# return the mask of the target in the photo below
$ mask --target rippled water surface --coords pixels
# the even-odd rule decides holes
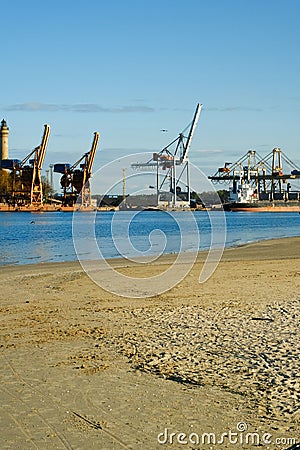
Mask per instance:
[[[11,264],[27,264],[45,262],[71,261],[77,259],[73,238],[75,233],[76,238],[85,239],[86,247],[80,246],[80,258],[88,259],[95,254],[92,248],[98,248],[104,258],[113,258],[122,255],[127,257],[184,251],[191,251],[207,249],[211,242],[213,229],[213,244],[217,246],[222,245],[223,235],[226,230],[226,246],[233,246],[245,243],[266,239],[300,235],[300,215],[296,213],[228,213],[213,212],[209,214],[202,212],[189,213],[183,212],[176,212],[172,213],[152,211],[146,211],[138,213],[126,212],[76,213],[37,213],[0,213],[0,265]]]

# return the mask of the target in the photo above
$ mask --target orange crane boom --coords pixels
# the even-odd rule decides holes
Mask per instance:
[[[88,155],[87,168],[88,175],[89,174],[91,174],[94,161],[97,148],[100,135],[99,132],[95,132],[94,135],[94,137],[91,149]]]
[[[35,150],[33,164],[33,169],[31,189],[30,198],[30,205],[43,205],[43,195],[42,188],[41,171],[42,167],[45,157],[46,150],[49,138],[50,132],[50,127],[47,123],[44,127],[44,131],[41,143]]]

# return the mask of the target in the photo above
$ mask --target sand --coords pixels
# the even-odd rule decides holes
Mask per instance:
[[[300,441],[299,319],[300,281],[300,237],[266,241],[226,250],[216,271],[206,283],[199,284],[198,279],[205,255],[200,255],[194,267],[184,280],[166,293],[149,298],[124,298],[107,292],[94,283],[83,271],[79,263],[58,263],[27,266],[2,267],[0,276],[1,296],[1,449],[155,449],[159,448],[216,449],[254,448],[258,438],[262,448],[277,449],[298,448],[294,444]],[[129,276],[149,276],[164,268],[173,260],[171,256],[152,264],[124,264],[121,260],[113,263]]]

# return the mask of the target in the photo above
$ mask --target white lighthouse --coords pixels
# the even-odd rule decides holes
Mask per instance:
[[[9,129],[5,120],[4,119],[1,121],[0,134],[0,147],[1,161],[7,159],[8,159],[8,141]]]

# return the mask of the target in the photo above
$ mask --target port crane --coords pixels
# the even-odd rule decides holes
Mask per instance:
[[[268,201],[278,201],[299,200],[299,192],[292,190],[291,184],[293,180],[300,179],[300,168],[287,157],[280,149],[276,147],[266,156],[262,157],[254,150],[250,150],[235,163],[225,163],[223,167],[220,167],[216,173],[208,178],[214,182],[231,184],[230,195],[230,200],[249,203],[261,200]],[[289,171],[284,167],[289,167]]]
[[[63,174],[60,180],[61,187],[63,191],[63,198],[62,202],[63,206],[73,207],[76,202],[85,207],[91,206],[91,194],[90,179],[92,175],[92,169],[98,145],[100,134],[95,131],[92,145],[90,151],[86,153],[77,161],[72,165],[68,163],[61,164],[61,163],[54,164],[54,172]]]
[[[43,190],[41,172],[45,156],[50,133],[50,127],[47,123],[44,127],[44,131],[40,145],[33,149],[31,153],[26,156],[22,161],[17,159],[7,159],[2,161],[2,167],[11,171],[12,185],[11,200],[12,204],[26,204],[35,207],[39,207],[43,205]]]
[[[189,151],[193,137],[199,118],[201,110],[203,105],[198,102],[192,122],[180,133],[178,137],[171,142],[159,152],[153,154],[152,158],[148,161],[144,163],[136,163],[131,165],[132,169],[151,170],[156,170],[156,190],[157,206],[165,205],[174,207],[181,206],[190,206],[190,182],[189,157]],[[187,137],[184,133],[189,129]]]

